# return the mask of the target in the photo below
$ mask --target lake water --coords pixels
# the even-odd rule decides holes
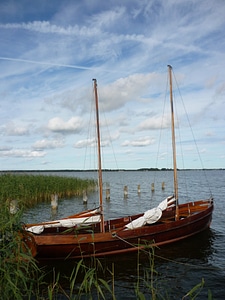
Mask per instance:
[[[154,286],[161,295],[161,299],[180,299],[196,285],[204,279],[205,284],[197,299],[207,299],[208,289],[212,294],[214,299],[224,299],[225,295],[225,207],[224,203],[225,187],[225,170],[189,170],[187,171],[178,171],[179,185],[179,202],[184,202],[207,198],[212,194],[215,202],[212,225],[210,229],[190,239],[155,250],[155,262]],[[105,218],[111,218],[138,213],[153,207],[173,193],[172,171],[107,171],[103,173],[104,191],[104,210]],[[116,299],[136,299],[134,292],[134,286],[137,282],[137,255],[132,255],[107,259],[103,259],[102,263],[110,267],[114,266],[114,284]],[[41,204],[25,213],[23,217],[25,222],[37,222],[64,217],[80,211],[98,206],[98,192],[88,194],[88,202],[84,205],[82,197],[60,200],[57,214],[52,214],[50,203]],[[96,172],[55,172],[47,173],[42,174],[86,178],[96,178]],[[148,257],[141,257],[141,277],[147,280],[146,276],[150,274],[150,266]],[[147,299],[152,299],[145,282],[141,281],[139,286]],[[124,198],[123,188],[126,184],[128,188],[128,197]],[[106,199],[105,189],[110,187],[110,200]],[[154,181],[155,191],[151,192],[151,185]],[[162,189],[162,182],[165,182],[165,189]],[[140,184],[140,194],[136,187]]]

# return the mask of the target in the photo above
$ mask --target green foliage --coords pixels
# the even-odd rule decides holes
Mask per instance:
[[[51,194],[57,194],[59,198],[65,197],[69,198],[73,196],[79,196],[83,194],[83,190],[93,190],[97,183],[93,180],[68,177],[53,176],[35,175],[8,174],[0,175],[0,202],[10,201],[15,199],[19,201],[21,206],[28,207],[33,207],[38,203],[51,200]]]
[[[40,271],[36,264],[34,260],[29,253],[25,248],[23,242],[20,237],[18,233],[21,229],[19,224],[19,220],[20,216],[18,214],[14,215],[10,215],[8,207],[2,204],[0,206],[0,277],[1,278],[0,285],[0,291],[1,299],[14,299],[18,300],[25,299],[31,299],[31,296],[39,293],[39,289],[41,285],[41,276]]]
[[[192,299],[192,300],[196,299],[199,294],[203,288],[205,283],[203,278],[202,277],[202,281],[191,289],[182,299],[182,300],[187,299]]]
[[[45,291],[42,295],[48,299],[61,299],[62,295],[64,299],[72,300],[89,299],[108,299],[109,295],[111,300],[117,300],[108,282],[98,276],[98,267],[102,268],[100,261],[94,258],[94,264],[95,265],[91,266],[85,262],[82,258],[76,265],[73,269],[69,277],[65,277],[59,273],[55,274],[55,270],[53,270],[52,282],[48,284],[48,285]],[[69,282],[69,287],[63,287],[60,283],[62,281]],[[97,270],[94,266],[98,265]]]

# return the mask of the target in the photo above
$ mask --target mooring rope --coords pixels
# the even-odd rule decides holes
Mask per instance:
[[[175,261],[175,260],[160,256],[161,255],[156,255],[154,252],[152,255],[157,258],[166,261],[180,265],[182,265],[193,268],[198,268],[206,270],[216,270],[219,268],[203,266],[195,265],[188,263],[181,262]],[[116,232],[114,232],[113,231],[112,236],[117,238],[124,242],[125,243],[135,248],[139,249],[146,254],[149,254],[149,251],[145,250],[145,248],[153,248],[153,246],[151,245],[147,245],[137,246],[129,242],[122,238],[123,237],[118,236]]]
[[[116,232],[114,232],[113,234],[112,232],[112,237],[116,237],[125,243],[126,243],[131,246],[135,248],[141,248],[139,246],[135,246],[135,245],[127,241],[119,236],[118,236]]]

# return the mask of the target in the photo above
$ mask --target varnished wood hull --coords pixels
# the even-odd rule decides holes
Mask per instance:
[[[175,211],[173,207],[164,211],[161,219],[157,223],[130,230],[125,230],[124,225],[139,216],[126,217],[105,222],[105,233],[100,233],[97,224],[95,227],[80,231],[74,228],[68,230],[60,228],[60,233],[58,228],[49,229],[38,235],[26,232],[24,239],[34,256],[39,260],[59,260],[70,258],[93,257],[101,257],[109,255],[114,255],[136,251],[141,248],[152,246],[170,244],[194,235],[204,230],[209,227],[212,219],[213,205],[213,200],[210,199],[179,205],[180,216],[179,220],[174,220]]]

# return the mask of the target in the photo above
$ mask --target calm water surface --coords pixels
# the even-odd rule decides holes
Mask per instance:
[[[190,290],[204,279],[205,284],[197,299],[207,299],[208,288],[213,293],[213,299],[225,299],[225,228],[224,224],[225,218],[224,198],[225,192],[225,170],[209,170],[205,171],[191,170],[178,172],[179,184],[179,202],[183,202],[207,198],[212,193],[215,203],[215,207],[213,215],[213,221],[210,229],[190,239],[155,250],[155,264],[154,269],[158,272],[154,275],[156,288],[161,294],[163,299],[181,299]],[[112,218],[142,212],[157,205],[161,201],[173,193],[172,172],[134,171],[103,172],[104,192],[104,213],[106,218]],[[115,294],[117,299],[136,299],[134,292],[134,286],[137,282],[137,255],[129,255],[115,258],[103,259],[102,263],[110,268],[114,265]],[[41,204],[25,213],[23,218],[25,222],[37,222],[64,217],[82,210],[98,206],[98,193],[96,192],[88,195],[88,202],[84,206],[82,197],[60,200],[57,214],[52,214],[50,203]],[[42,174],[50,175],[69,176],[85,178],[96,178],[96,172],[55,172]],[[150,265],[148,256],[140,256],[141,270],[141,277],[149,282],[146,276],[150,274]],[[141,281],[140,286],[145,295],[146,299],[151,299],[145,283]],[[105,199],[105,188],[110,186],[110,200]],[[128,185],[128,197],[124,198],[123,187]],[[155,191],[151,192],[151,185],[154,181]],[[161,183],[165,181],[165,190],[161,188]],[[141,192],[139,195],[137,187],[140,183]],[[74,266],[70,263],[66,268]],[[61,267],[65,269],[65,264]]]

